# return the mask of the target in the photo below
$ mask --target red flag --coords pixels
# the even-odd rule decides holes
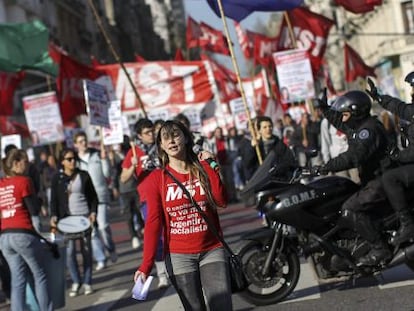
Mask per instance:
[[[268,66],[272,60],[272,54],[277,51],[278,47],[278,38],[276,37],[268,37],[264,35],[259,34],[255,34],[254,37],[254,58],[256,63],[261,64],[265,66]]]
[[[237,85],[237,78],[234,72],[217,62],[211,58],[204,54],[201,54],[201,59],[205,60],[210,62],[213,72],[214,78],[218,87],[221,102],[225,103],[232,99],[240,97],[240,92]]]
[[[138,62],[146,62],[146,59],[145,59],[141,56],[139,54],[135,54],[135,61]]]
[[[4,135],[20,134],[24,137],[28,137],[30,136],[28,128],[25,124],[20,123],[16,121],[13,121],[10,117],[6,116],[0,116],[0,132],[3,136]]]
[[[96,59],[97,58],[93,55],[90,56],[91,62],[91,66],[93,67],[97,67],[103,65]]]
[[[334,25],[334,21],[331,20],[322,15],[312,12],[305,8],[297,8],[287,12],[293,29],[297,47],[299,48],[306,49],[309,53],[311,61],[312,67],[314,73],[318,72],[325,52],[327,39],[330,29]],[[294,48],[293,44],[292,44],[288,26],[284,18],[281,28],[278,46],[278,50],[285,50]]]
[[[183,55],[182,51],[179,47],[178,49],[177,47],[174,59],[176,61],[185,61],[185,59]]]
[[[48,50],[49,54],[49,55],[56,64],[60,64],[60,61],[61,55],[68,55],[66,51],[52,42],[49,42]]]
[[[70,56],[61,55],[60,68],[57,80],[57,85],[60,107],[63,122],[70,121],[77,116],[86,113],[86,109],[82,84],[82,79],[87,79],[94,80],[100,76],[100,72],[91,67],[82,64],[69,57]]]
[[[243,30],[238,22],[234,21],[235,29],[241,49],[246,59],[247,58],[248,59],[253,57],[254,43],[255,33],[247,30]]]
[[[8,72],[0,72],[0,115],[4,115],[9,116],[13,114],[13,98],[15,90],[19,84],[25,77],[25,73],[22,71],[16,73]]]
[[[201,36],[201,31],[200,26],[194,19],[189,16],[187,20],[186,39],[187,47],[188,49],[198,47],[199,45],[199,39]]]
[[[224,36],[222,32],[202,22],[200,23],[201,35],[199,38],[199,46],[203,49],[209,51],[226,55],[230,55],[230,52],[228,48],[227,41],[226,37]]]
[[[367,65],[365,63],[359,54],[346,43],[344,48],[345,54],[345,79],[348,83],[354,81],[358,77],[362,77],[364,78],[368,76],[372,76],[376,77],[374,72],[374,68]]]
[[[382,0],[335,0],[336,4],[345,8],[346,10],[356,14],[365,13],[369,12],[375,9],[375,6],[380,5],[382,5]]]

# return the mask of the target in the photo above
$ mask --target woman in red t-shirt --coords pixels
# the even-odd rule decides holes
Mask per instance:
[[[222,235],[217,212],[217,208],[226,206],[226,194],[218,173],[204,159],[211,157],[209,152],[202,151],[197,157],[192,148],[194,144],[189,130],[180,123],[175,121],[166,121],[161,128],[157,137],[158,150],[162,165],[162,169],[156,169],[146,178],[142,186],[147,196],[147,216],[144,237],[144,252],[143,261],[133,277],[136,282],[140,276],[144,281],[150,273],[155,259],[158,239],[163,228],[165,259],[169,276],[186,310],[206,310],[206,303],[211,311],[224,310],[232,310],[232,305],[230,283],[226,254],[221,244],[210,230],[201,216],[193,206],[182,190],[165,171],[166,169],[173,175],[185,186],[213,224],[218,232]],[[206,297],[207,301],[204,300],[203,291]]]
[[[33,275],[37,302],[41,311],[49,310],[53,310],[53,305],[48,292],[48,287],[45,269],[46,259],[45,255],[47,251],[44,246],[34,228],[31,219],[31,215],[37,215],[40,209],[37,198],[34,193],[34,190],[30,178],[25,176],[28,166],[28,158],[26,152],[22,150],[14,149],[6,153],[6,157],[3,161],[3,167],[6,177],[0,179],[0,199],[1,225],[0,246],[5,258],[9,265],[11,274],[11,310],[22,310],[26,309],[25,301],[26,301],[25,291],[29,269]]]

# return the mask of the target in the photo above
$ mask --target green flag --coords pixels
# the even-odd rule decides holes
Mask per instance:
[[[0,71],[17,72],[26,69],[38,70],[56,76],[57,74],[57,67],[53,62],[48,53],[48,47],[49,37],[48,30],[42,22],[36,20],[30,23],[10,24],[0,24]]]

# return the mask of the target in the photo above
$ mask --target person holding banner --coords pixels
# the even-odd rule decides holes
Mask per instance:
[[[26,310],[26,290],[25,290],[29,275],[32,274],[34,281],[34,285],[37,303],[41,311],[53,310],[53,305],[48,288],[48,283],[45,269],[46,250],[39,237],[32,222],[31,215],[39,212],[40,208],[32,183],[29,177],[25,176],[28,169],[28,157],[25,151],[18,149],[13,149],[8,152],[2,162],[5,177],[0,179],[0,200],[2,204],[0,208],[1,214],[1,224],[0,247],[7,262],[10,268],[11,276],[11,310]]]
[[[92,244],[93,254],[97,263],[96,270],[98,271],[104,269],[106,265],[106,260],[105,249],[109,252],[111,260],[114,264],[117,260],[117,257],[115,245],[112,238],[112,232],[107,219],[107,209],[109,208],[110,198],[110,193],[107,180],[110,176],[110,164],[105,150],[103,145],[100,151],[92,148],[88,148],[87,136],[85,132],[79,132],[74,135],[74,145],[77,150],[78,159],[78,167],[82,170],[87,171],[90,175],[98,197],[99,202],[97,212],[97,218],[98,230],[94,229],[92,233]]]

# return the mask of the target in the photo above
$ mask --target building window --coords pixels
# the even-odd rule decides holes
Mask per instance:
[[[414,33],[414,18],[413,3],[412,1],[408,1],[408,2],[401,3],[402,13],[403,18],[404,26],[405,33]]]

